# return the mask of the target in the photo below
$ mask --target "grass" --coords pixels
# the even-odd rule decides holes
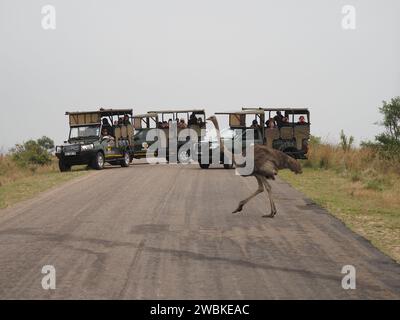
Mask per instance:
[[[57,161],[54,159],[51,165],[34,167],[21,167],[17,165],[7,156],[0,156],[0,209],[11,206],[18,202],[35,197],[39,193],[61,184],[74,178],[82,175],[86,172],[82,166],[74,168],[72,172],[63,173],[59,172],[57,165]]]
[[[349,228],[371,241],[373,245],[400,263],[400,163],[392,162],[381,159],[369,150],[363,149],[355,149],[345,152],[338,147],[327,145],[318,145],[311,149],[308,160],[303,161],[303,175],[294,175],[286,171],[280,172],[280,176],[318,204],[326,209],[345,223]]]

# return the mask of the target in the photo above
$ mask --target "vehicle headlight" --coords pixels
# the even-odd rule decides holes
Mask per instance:
[[[81,148],[82,151],[92,150],[94,147],[94,145],[92,144],[88,144],[90,145],[82,145]]]
[[[62,153],[62,151],[63,147],[61,146],[56,146],[56,153]]]

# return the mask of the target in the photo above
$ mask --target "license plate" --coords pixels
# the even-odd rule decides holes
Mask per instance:
[[[72,156],[76,155],[76,152],[65,152],[65,156]]]

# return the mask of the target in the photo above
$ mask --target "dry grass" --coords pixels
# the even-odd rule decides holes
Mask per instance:
[[[296,176],[284,171],[280,175],[295,187],[343,221],[346,225],[369,240],[378,248],[400,262],[400,163],[383,159],[370,149],[353,149],[346,152],[338,146],[322,144],[310,147],[309,158],[303,162],[304,174]]]
[[[12,160],[10,156],[0,155],[0,187],[18,180],[19,179],[28,177],[43,173],[56,172],[58,171],[57,163],[55,159],[50,166],[37,166],[23,167],[19,166]]]
[[[39,193],[73,178],[84,174],[84,167],[75,167],[73,172],[61,173],[58,169],[57,160],[53,159],[52,164],[45,166],[35,166],[23,167],[19,166],[8,156],[0,155],[0,209],[10,206],[20,201],[28,199],[33,197]]]
[[[374,150],[367,148],[354,148],[347,151],[338,146],[327,144],[318,144],[316,145],[311,145],[308,156],[308,160],[303,161],[303,166],[307,168],[320,169],[328,169],[333,170],[338,174],[349,179],[353,182],[359,181],[365,188],[378,191],[390,190],[395,182],[400,178],[400,162],[392,160],[388,160],[383,158]]]

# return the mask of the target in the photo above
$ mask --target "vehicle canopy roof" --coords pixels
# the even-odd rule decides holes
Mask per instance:
[[[229,115],[229,127],[232,128],[241,128],[248,127],[248,125],[246,125],[246,116],[250,115],[251,116],[255,116],[256,119],[260,120],[261,123],[265,122],[264,121],[264,112],[263,110],[255,109],[248,109],[250,110],[229,111],[217,112],[214,114],[219,115]]]
[[[65,114],[69,116],[69,122],[70,126],[91,125],[100,124],[102,117],[108,117],[117,116],[128,115],[132,116],[134,110],[130,109],[107,109],[101,108],[96,111],[86,111],[66,112]]]
[[[252,114],[256,114],[260,115],[265,113],[264,112],[263,110],[255,109],[242,109],[244,110],[236,111],[231,111],[215,112],[216,115],[224,115],[239,114],[243,115]]]
[[[201,114],[205,114],[205,110],[203,109],[172,109],[168,110],[155,110],[147,112],[149,113],[155,113],[159,114],[168,113],[190,113]]]
[[[270,108],[256,107],[245,107],[241,109],[246,111],[251,110],[259,110],[276,112],[278,111],[282,111],[294,114],[309,114],[310,112],[308,108],[299,108],[283,107],[279,108],[279,107]]]
[[[133,118],[142,118],[153,117],[157,117],[158,113],[150,112],[143,114],[134,115]]]
[[[99,110],[95,111],[84,111],[68,112],[64,113],[67,115],[71,115],[88,114],[98,114],[102,117],[107,116],[122,115],[129,114],[127,115],[132,115],[133,113],[133,109],[106,109],[100,108]]]

